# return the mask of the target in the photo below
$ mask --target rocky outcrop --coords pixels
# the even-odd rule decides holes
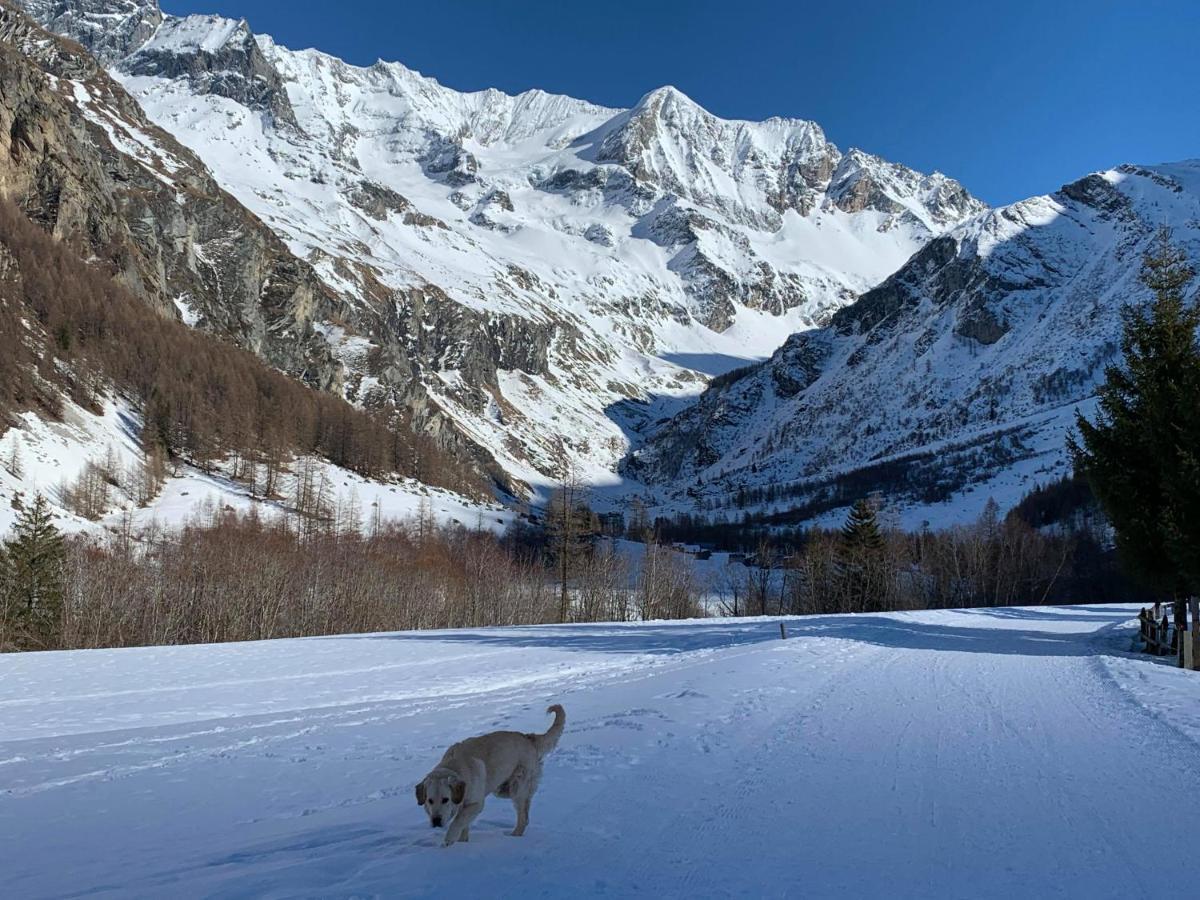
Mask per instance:
[[[0,4],[0,190],[43,227],[108,265],[119,280],[166,315],[177,316],[176,300],[195,313],[201,325],[268,359],[272,364],[322,389],[338,389],[342,372],[311,323],[332,315],[340,303],[306,264],[292,256],[279,238],[219,187],[195,155],[145,119],[139,107],[86,53],[47,35],[17,11]]]
[[[458,188],[475,182],[478,169],[478,162],[473,154],[463,148],[460,142],[438,138],[431,141],[422,159],[424,171],[430,176],[442,181],[449,186]]]
[[[280,75],[264,56],[245,20],[234,23],[211,16],[189,16],[184,18],[167,18],[137,50],[120,61],[120,68],[127,74],[186,79],[195,91],[229,98],[249,108],[267,113],[278,124],[296,127],[295,117]]]
[[[29,15],[51,32],[68,36],[79,43],[94,57],[107,65],[122,59],[139,48],[152,37],[165,18],[155,0],[21,0],[20,4]]]

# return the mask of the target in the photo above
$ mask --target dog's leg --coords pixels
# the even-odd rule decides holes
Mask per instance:
[[[463,829],[460,839],[461,842],[469,842],[469,827]]]
[[[447,830],[444,846],[449,846],[461,840],[465,840],[472,822],[482,811],[483,807],[482,802],[468,803],[462,806]]]
[[[515,829],[510,834],[513,836],[522,836],[524,833],[528,824],[531,797],[526,794],[518,798],[514,798],[514,805],[517,815],[517,821]]]

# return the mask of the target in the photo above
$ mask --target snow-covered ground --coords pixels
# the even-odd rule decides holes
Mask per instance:
[[[770,619],[495,629],[354,636],[228,645],[4,656],[0,658],[0,862],[7,896],[272,897],[802,896],[807,897],[1139,897],[1179,895],[1155,850],[1155,835],[1172,824],[1137,786],[1151,773],[1183,798],[1199,792],[1200,677],[1129,652],[1132,608],[1082,606],[792,619],[786,643]],[[444,849],[413,800],[413,785],[456,738],[496,728],[545,729],[550,701],[564,702],[570,719],[560,747],[549,759],[526,837],[511,839],[512,806],[493,797],[466,844]]]

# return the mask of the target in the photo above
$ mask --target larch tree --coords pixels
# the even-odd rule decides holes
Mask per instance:
[[[551,496],[546,512],[546,529],[549,552],[555,567],[559,584],[559,621],[567,622],[570,611],[570,584],[591,547],[598,530],[596,518],[589,504],[588,492],[576,474],[571,470],[559,484]]]

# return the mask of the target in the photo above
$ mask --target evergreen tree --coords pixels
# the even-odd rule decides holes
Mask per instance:
[[[5,543],[0,581],[3,597],[3,619],[7,629],[21,644],[36,649],[48,649],[56,644],[60,625],[63,597],[63,567],[65,548],[62,535],[52,523],[49,505],[40,493],[32,504],[22,509],[14,526],[14,536]]]
[[[884,541],[879,527],[876,503],[864,498],[854,504],[842,529],[837,554],[837,574],[849,610],[865,611],[879,604],[881,599]]]
[[[1149,586],[1182,602],[1184,593],[1200,584],[1196,545],[1200,535],[1200,516],[1195,505],[1200,499],[1200,471],[1194,456],[1199,439],[1200,355],[1197,351],[1196,334],[1200,313],[1184,296],[1194,274],[1183,253],[1170,243],[1170,233],[1163,229],[1143,261],[1141,280],[1155,295],[1149,306],[1123,309],[1122,363],[1106,368],[1106,381],[1099,391],[1099,413],[1094,423],[1077,415],[1079,438],[1069,441],[1077,472],[1085,477],[1115,531],[1117,549],[1126,566]]]

